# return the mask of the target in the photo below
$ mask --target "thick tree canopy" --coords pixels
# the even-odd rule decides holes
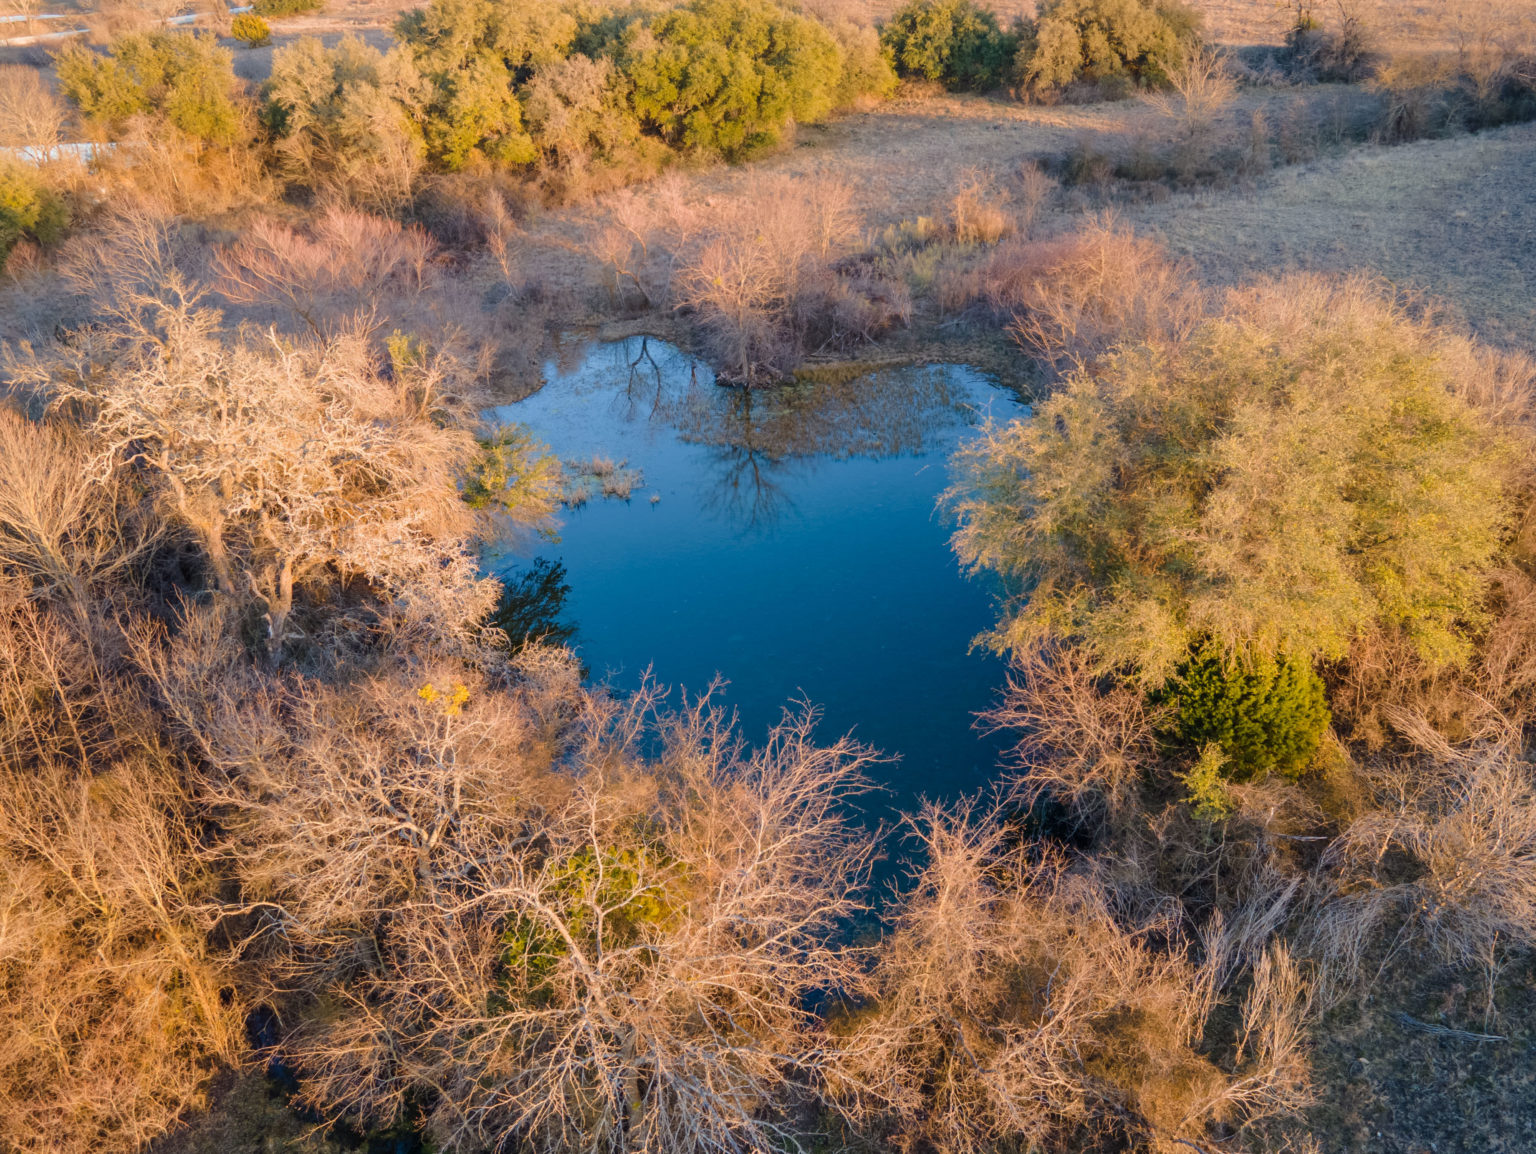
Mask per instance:
[[[78,43],[71,43],[57,57],[57,72],[62,92],[89,119],[115,135],[134,115],[162,114],[173,126],[191,137],[223,145],[235,141],[240,125],[231,52],[219,46],[212,36],[164,29],[163,31],[129,33],[114,40],[107,55],[101,56]]]
[[[1123,348],[1075,376],[1028,419],[993,429],[959,459],[957,550],[967,563],[1001,572],[1019,583],[1019,595],[994,637],[1000,648],[1025,649],[1050,636],[1072,636],[1092,649],[1104,667],[1136,667],[1150,685],[1162,682],[1201,636],[1210,635],[1228,652],[1341,658],[1352,639],[1377,629],[1403,630],[1430,663],[1459,663],[1482,616],[1485,577],[1505,530],[1507,449],[1479,412],[1460,396],[1431,329],[1415,323],[1358,281],[1339,288],[1299,277],[1233,296],[1225,313],[1179,341]]]
[[[1080,79],[1096,82],[1118,79],[1149,87],[1165,85],[1171,69],[1197,34],[1198,15],[1178,3],[1147,0],[1046,0],[1022,48],[1016,66],[1019,80],[1037,95],[1047,94]]]
[[[676,147],[715,151],[730,157],[775,141],[788,121],[813,122],[830,112],[842,73],[842,49],[820,23],[763,0],[697,0],[685,7],[667,11],[645,26],[633,26],[620,55],[623,70],[633,82],[633,107],[642,124]]]

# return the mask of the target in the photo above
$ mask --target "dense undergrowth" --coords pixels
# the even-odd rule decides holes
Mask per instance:
[[[846,181],[762,176],[746,197],[698,203],[675,180],[612,193],[587,242],[617,309],[675,311],[728,376],[753,383],[877,340],[927,306],[1011,340],[1037,390],[1030,419],[991,428],[959,457],[951,505],[960,560],[999,572],[1012,594],[990,639],[1014,664],[995,724],[1017,734],[1017,765],[991,794],[906,818],[912,877],[888,898],[869,884],[873,860],[893,846],[853,819],[874,751],[814,735],[815,712],[789,712],[764,748],[748,749],[710,702],[594,689],[558,638],[534,639],[475,561],[481,541],[545,529],[563,491],[561,468],[521,431],[482,424],[489,385],[539,360],[550,304],[517,276],[516,190],[574,196],[693,155],[743,156],[891,79],[874,33],[751,0],[598,12],[473,2],[406,16],[395,50],[303,40],[282,49],[261,105],[246,101],[210,41],[157,31],[60,58],[66,92],[122,149],[100,169],[97,205],[45,167],[0,170],[0,239],[34,311],[9,326],[0,451],[0,1147],[28,1151],[143,1150],[206,1106],[261,1118],[259,1141],[297,1141],[295,1114],[249,1100],[251,1079],[277,1069],[329,1147],[388,1137],[450,1150],[766,1151],[833,1141],[925,1151],[1306,1150],[1312,1051],[1333,1014],[1362,1011],[1375,975],[1407,958],[1490,991],[1536,936],[1536,782],[1527,723],[1536,674],[1532,363],[1471,342],[1375,282],[1301,276],[1209,291],[1154,244],[1108,222],[1041,229],[1057,183],[1034,162],[1005,177],[962,169],[937,215],[873,230]],[[1167,8],[1094,2],[1050,5],[1033,27],[1009,31],[963,3],[914,5],[885,30],[899,68],[951,37],[937,70],[1015,69],[1075,41],[1085,68],[1047,98],[1162,84],[1182,141],[1200,140],[1231,79]],[[1356,47],[1307,27],[1289,45],[1299,68],[1357,67]],[[1518,102],[1529,83],[1512,64],[1479,88],[1467,67],[1435,92]],[[1141,49],[1105,64],[1094,30],[1107,13],[1144,31]],[[65,119],[28,100],[44,136]]]

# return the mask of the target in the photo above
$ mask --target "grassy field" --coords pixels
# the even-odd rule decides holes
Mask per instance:
[[[1234,282],[1259,274],[1301,269],[1334,272],[1366,271],[1441,301],[1452,316],[1494,343],[1530,348],[1536,341],[1536,182],[1531,179],[1536,128],[1524,124],[1473,136],[1387,148],[1369,147],[1278,173],[1254,192],[1186,195],[1132,212],[1127,219],[1166,240],[1172,250],[1193,260],[1206,280]]]

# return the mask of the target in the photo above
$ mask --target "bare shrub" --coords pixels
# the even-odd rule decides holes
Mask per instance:
[[[1457,746],[1446,741],[1422,718],[1401,710],[1392,714],[1399,733],[1415,746],[1411,754],[1381,763],[1373,774],[1381,805],[1350,824],[1328,851],[1327,862],[1332,871],[1332,895],[1311,926],[1312,947],[1341,974],[1356,977],[1374,935],[1392,916],[1400,921],[1397,943],[1423,942],[1445,960],[1464,965],[1492,965],[1501,949],[1530,946],[1536,939],[1536,767],[1525,757],[1520,729],[1494,719],[1486,736]]]
[[[1463,738],[1486,710],[1486,704],[1470,693],[1459,670],[1427,663],[1406,634],[1398,630],[1377,631],[1352,639],[1347,657],[1331,671],[1329,701],[1336,723],[1347,738],[1374,752],[1391,742],[1390,712],[1407,709],[1424,715],[1442,732]]]
[[[1015,241],[1003,245],[955,291],[958,298],[982,303],[1009,320],[1008,332],[1027,351],[1058,373],[1094,359],[1115,345],[1176,336],[1189,330],[1203,315],[1207,303],[1188,266],[1170,260],[1161,247],[1106,218],[1067,238],[1047,241]]]
[[[0,409],[0,569],[9,578],[23,580],[36,597],[66,596],[83,605],[89,593],[102,594],[104,585],[125,578],[125,570],[157,541],[158,526],[112,485],[91,476],[88,467],[89,450],[80,437],[64,429],[36,424],[14,410]]]
[[[726,380],[755,384],[785,376],[807,353],[844,349],[908,320],[911,300],[903,288],[860,262],[842,260],[852,248],[860,223],[848,185],[824,175],[805,179],[754,174],[741,192],[702,204],[690,201],[680,181],[663,181],[650,190],[625,192],[612,199],[608,220],[598,233],[597,250],[607,270],[611,292],[648,308],[670,303],[694,318],[705,351]]]
[[[1162,114],[1177,123],[1180,133],[1187,139],[1194,139],[1209,131],[1215,117],[1227,108],[1236,96],[1237,86],[1223,55],[1218,49],[1203,42],[1185,50],[1167,72],[1168,88],[1148,94],[1147,101]]]
[[[220,275],[219,292],[238,303],[274,303],[286,308],[316,335],[334,335],[338,326],[371,328],[383,322],[391,306],[408,305],[434,285],[435,244],[423,230],[366,213],[331,207],[314,222],[308,237],[264,216],[255,219],[238,242],[215,252],[214,267]]]
[[[696,312],[710,354],[728,377],[745,383],[783,376],[808,349],[826,348],[867,338],[906,316],[907,301],[884,291],[871,278],[839,277],[832,264],[852,241],[858,224],[850,186],[828,177],[794,181],[786,177],[760,177],[744,195],[718,206],[700,227],[698,248],[682,261],[675,287],[678,302]]]
[[[0,146],[34,150],[41,160],[53,159],[63,138],[68,115],[63,105],[42,78],[37,69],[18,65],[0,65]]]
[[[873,842],[849,823],[844,805],[869,754],[847,741],[816,747],[809,712],[787,716],[762,750],[747,754],[723,717],[702,701],[668,714],[645,692],[622,706],[581,690],[573,656],[532,648],[518,660],[525,682],[510,696],[451,666],[387,673],[354,690],[296,682],[263,696],[194,675],[209,659],[186,651],[159,674],[165,697],[211,765],[205,788],[225,812],[247,901],[267,929],[250,943],[293,1025],[279,1048],[301,1073],[304,1100],[375,1126],[395,1123],[428,1089],[425,1128],[443,1150],[499,1148],[710,1151],[764,1147],[796,1132],[779,1107],[789,1088],[815,1077],[829,1059],[825,1036],[806,1003],[814,992],[858,982],[857,953],[828,944],[833,925],[856,910]],[[654,763],[641,761],[644,746],[661,748]]]
[[[684,270],[680,286],[682,302],[699,312],[710,352],[730,378],[743,382],[777,374],[794,359],[792,336],[779,322],[779,314],[788,303],[787,286],[780,278],[766,238],[761,234],[753,240],[719,237],[710,240]]]
[[[1147,763],[1157,756],[1154,735],[1157,713],[1135,688],[1112,681],[1095,672],[1089,656],[1067,645],[1023,653],[1014,661],[1004,702],[985,717],[996,728],[1020,731],[1021,737],[1014,751],[1021,764],[1024,802],[1030,806],[1046,795],[1087,811],[1102,803],[1114,808],[1124,804],[1136,787]]]
[[[948,209],[954,238],[962,244],[993,245],[1013,231],[1013,224],[1005,207],[1005,197],[988,175],[976,169],[967,169],[960,174]]]
[[[1525,571],[1507,566],[1493,575],[1497,613],[1478,654],[1477,691],[1501,709],[1523,712],[1528,709],[1536,691],[1536,582]]]
[[[1307,0],[1290,0],[1284,6],[1292,15],[1286,38],[1288,64],[1295,70],[1323,81],[1354,82],[1369,74],[1376,61],[1376,31],[1368,22],[1365,5],[1356,0],[1332,0],[1321,19],[1315,5]]]
[[[1382,95],[1384,106],[1375,131],[1376,138],[1385,143],[1411,142],[1444,130],[1452,113],[1450,95],[1455,76],[1445,60],[1405,57],[1391,61],[1380,68],[1372,79],[1372,88]]]
[[[144,202],[163,214],[209,216],[263,203],[272,191],[270,179],[263,169],[259,151],[239,143],[228,146],[201,144],[144,117],[136,117],[127,125],[110,150],[99,150],[92,165],[97,187],[115,208]]]
[[[1087,878],[1071,874],[1057,857],[1029,846],[1011,848],[1006,825],[993,816],[928,808],[914,825],[927,861],[899,908],[893,933],[881,947],[872,1005],[850,1017],[845,1029],[842,1095],[878,1119],[881,1109],[893,1111],[907,1134],[941,1152],[967,1151],[999,1145],[1089,1145],[1102,1139],[1171,1145],[1203,1138],[1210,1122],[1238,1123],[1296,1108],[1307,1100],[1302,1028],[1307,1012],[1305,985],[1280,946],[1272,947],[1255,969],[1232,1064],[1224,1069],[1197,1050],[1212,1012],[1221,998],[1220,979],[1227,960],[1217,950],[1198,963],[1168,923],[1129,931],[1118,922],[1103,891]]]
[[[619,294],[627,288],[637,293],[644,307],[656,307],[669,300],[679,264],[694,247],[694,236],[704,223],[708,210],[693,202],[681,178],[675,176],[663,178],[644,191],[622,190],[610,198],[608,221],[595,232],[594,251],[609,270],[612,291]]]
[[[239,1052],[242,1003],[227,996],[227,973],[210,948],[204,902],[208,894],[179,761],[156,740],[154,719],[111,661],[111,638],[94,626],[67,628],[45,607],[0,589],[0,994],[0,1120],[13,1150],[73,1154],[135,1151],[171,1126],[181,1111],[198,1099],[212,1063]]]

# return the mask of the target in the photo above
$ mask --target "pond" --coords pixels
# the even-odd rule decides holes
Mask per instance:
[[[630,689],[650,670],[660,683],[698,693],[718,675],[729,682],[718,701],[736,711],[746,739],[759,743],[787,703],[804,698],[824,710],[823,737],[849,733],[893,758],[877,775],[897,808],[974,789],[992,777],[1008,739],[979,731],[975,714],[993,704],[1006,675],[1002,661],[970,643],[994,621],[994,590],[985,578],[964,576],[948,546],[950,528],[936,504],[948,483],[948,455],[986,417],[1004,420],[1026,412],[1011,394],[962,366],[902,367],[839,380],[751,391],[719,387],[706,366],[656,339],[636,338],[586,348],[575,366],[548,365],[541,390],[496,412],[501,420],[523,424],[567,462],[596,463],[591,498],[564,513],[558,539],[492,561],[525,600],[555,617],[595,679]],[[628,500],[600,495],[605,482],[610,489],[632,488]]]

